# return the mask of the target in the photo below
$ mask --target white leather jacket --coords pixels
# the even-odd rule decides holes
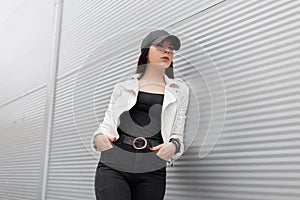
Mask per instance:
[[[179,152],[172,156],[172,158],[167,161],[167,164],[173,166],[173,162],[177,159],[183,154],[184,150],[184,146],[183,142],[184,136],[184,129],[186,116],[186,112],[189,100],[189,88],[186,83],[182,80],[178,78],[174,79],[170,79],[167,75],[164,75],[166,83],[162,108],[161,119],[161,131],[162,137],[164,142],[168,142],[172,138],[178,138],[180,142],[180,148]],[[142,74],[135,74],[126,80],[115,85],[111,96],[110,101],[103,120],[100,124],[98,128],[94,133],[91,139],[91,146],[94,151],[97,151],[94,145],[94,136],[100,133],[108,135],[114,137],[119,138],[119,133],[118,135],[117,129],[119,117],[124,111],[128,111],[134,106],[136,102],[139,89],[139,83],[138,78],[140,78]]]

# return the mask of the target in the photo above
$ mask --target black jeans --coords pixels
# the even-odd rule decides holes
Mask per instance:
[[[107,151],[101,153],[101,158],[98,164],[95,176],[95,180],[94,184],[95,189],[95,193],[97,200],[163,200],[164,198],[166,186],[166,166],[162,166],[161,168],[150,171],[137,173],[133,172],[119,170],[114,167],[109,166],[105,163],[117,162],[122,159],[126,155],[122,155],[115,149],[118,147],[114,147]],[[136,153],[135,161],[131,161],[128,163],[132,163],[132,166],[138,164],[145,163],[143,155],[147,155],[142,153]],[[154,160],[155,156],[151,161],[164,162],[161,160]]]

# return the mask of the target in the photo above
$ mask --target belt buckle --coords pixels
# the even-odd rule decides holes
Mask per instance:
[[[136,137],[133,141],[133,147],[136,149],[140,149],[138,150],[146,148],[147,144],[147,140],[143,137]],[[143,140],[144,141],[144,145],[141,147],[136,146],[136,144],[135,143],[139,140]]]

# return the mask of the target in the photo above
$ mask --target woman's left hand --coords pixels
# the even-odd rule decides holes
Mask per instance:
[[[164,143],[151,148],[149,148],[153,151],[159,150],[156,154],[157,156],[166,161],[167,161],[174,155],[176,151],[176,146],[171,142],[167,142],[169,143]]]

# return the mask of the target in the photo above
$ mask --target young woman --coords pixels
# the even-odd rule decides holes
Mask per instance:
[[[101,155],[95,175],[95,192],[97,200],[160,200],[164,199],[166,184],[166,164],[173,166],[173,162],[181,156],[184,150],[183,138],[186,113],[189,97],[189,89],[186,83],[178,78],[174,78],[173,69],[173,62],[174,52],[180,49],[181,43],[178,37],[163,30],[156,30],[149,33],[143,40],[141,46],[141,52],[138,63],[136,74],[126,80],[115,85],[111,97],[104,119],[95,132],[91,140],[92,146],[95,151],[100,151]]]

